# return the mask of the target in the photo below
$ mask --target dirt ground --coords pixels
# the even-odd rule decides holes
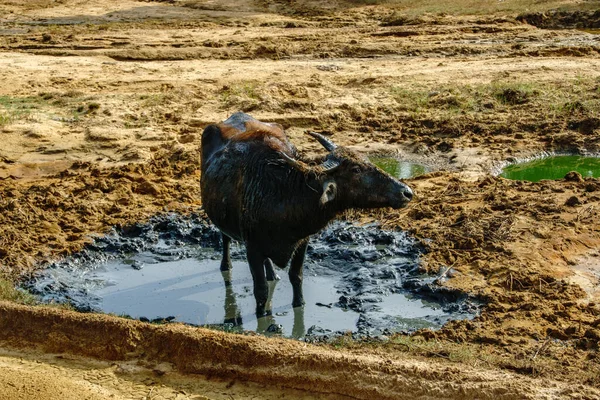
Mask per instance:
[[[490,12],[448,12],[427,2],[420,6],[406,2],[318,2],[229,0],[221,2],[199,1],[8,0],[0,4],[0,211],[0,264],[3,279],[16,283],[47,261],[81,249],[92,235],[166,211],[190,212],[199,210],[199,138],[204,126],[242,110],[261,120],[282,123],[298,148],[310,156],[322,151],[303,131],[322,131],[337,143],[368,153],[388,154],[423,163],[439,171],[407,181],[417,196],[407,209],[348,213],[345,218],[364,221],[378,220],[390,229],[407,229],[428,247],[422,270],[439,275],[444,284],[478,296],[486,304],[480,316],[471,321],[451,322],[439,331],[420,331],[411,337],[395,336],[385,343],[355,343],[348,340],[320,346],[256,336],[230,335],[182,326],[156,326],[109,316],[80,314],[60,308],[0,303],[0,399],[75,398],[325,398],[326,393],[333,398],[600,398],[600,218],[600,180],[573,174],[562,180],[533,183],[504,180],[493,175],[503,163],[545,152],[600,153],[600,44],[598,2],[560,2],[565,14],[544,13],[542,9],[493,8]]]

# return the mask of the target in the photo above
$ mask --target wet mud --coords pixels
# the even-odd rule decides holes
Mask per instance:
[[[358,226],[347,222],[335,222],[312,239],[308,249],[304,275],[307,305],[300,308],[291,308],[291,288],[284,270],[280,270],[281,281],[272,282],[269,309],[271,315],[257,319],[253,313],[252,279],[246,262],[244,248],[239,245],[232,247],[233,271],[224,273],[219,272],[220,246],[220,233],[201,216],[172,215],[153,217],[148,223],[116,228],[108,235],[97,238],[81,252],[54,263],[23,285],[28,291],[37,295],[46,303],[67,303],[79,311],[90,312],[103,311],[156,323],[179,322],[241,332],[251,330],[268,335],[283,335],[311,341],[333,340],[337,337],[351,333],[354,338],[378,337],[425,328],[438,329],[450,319],[472,319],[478,312],[477,302],[463,292],[442,287],[440,277],[421,274],[419,261],[424,249],[404,232],[386,231],[375,225]]]

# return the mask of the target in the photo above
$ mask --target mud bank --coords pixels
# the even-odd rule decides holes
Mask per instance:
[[[566,395],[575,392],[581,393],[582,387],[569,387],[556,382],[546,382],[547,387],[542,390],[531,383],[531,379],[509,373],[427,362],[373,354],[356,354],[328,349],[288,340],[236,335],[188,327],[178,324],[162,326],[108,316],[78,313],[46,308],[34,308],[0,302],[0,322],[4,328],[0,332],[0,343],[37,348],[46,352],[75,354],[115,361],[142,360],[150,366],[169,362],[178,371],[243,381],[247,380],[267,385],[305,390],[316,397],[318,393],[342,395],[360,399],[404,399],[425,398],[448,399],[528,399]],[[594,391],[587,389],[583,393],[594,395]]]

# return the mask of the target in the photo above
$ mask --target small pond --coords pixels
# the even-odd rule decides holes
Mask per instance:
[[[509,179],[536,182],[544,179],[553,180],[562,179],[569,171],[577,171],[584,177],[600,177],[600,157],[587,157],[575,155],[556,155],[537,159],[521,163],[510,164],[502,170],[500,176]]]
[[[220,233],[203,218],[172,215],[155,218],[148,223],[115,230],[112,234],[98,238],[82,252],[52,265],[26,284],[25,288],[37,295],[45,302],[69,303],[80,311],[99,311],[157,322],[174,321],[235,331],[251,330],[267,334],[278,334],[289,337],[322,340],[351,332],[356,336],[373,336],[423,328],[438,328],[450,319],[472,318],[477,312],[477,305],[465,295],[437,285],[436,276],[423,276],[417,273],[421,247],[403,232],[384,231],[376,226],[357,226],[347,223],[336,222],[312,239],[307,254],[304,275],[305,307],[291,307],[292,290],[286,271],[277,270],[281,279],[270,284],[272,315],[256,319],[252,279],[242,245],[232,245],[233,270],[224,273],[220,271]]]
[[[376,156],[368,157],[371,162],[398,179],[406,179],[413,178],[426,173],[431,172],[429,168],[421,164],[403,161],[393,157]]]

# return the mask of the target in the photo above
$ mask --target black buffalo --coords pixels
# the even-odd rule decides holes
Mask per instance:
[[[253,279],[257,315],[264,315],[268,294],[267,280],[277,279],[272,264],[284,269],[291,260],[289,276],[293,289],[293,307],[304,305],[302,290],[303,264],[310,235],[317,233],[341,212],[351,208],[377,208],[384,207],[403,208],[411,199],[413,194],[410,188],[369,162],[366,158],[347,148],[336,145],[320,134],[308,132],[330,152],[320,164],[311,164],[299,158],[296,148],[288,139],[280,125],[261,122],[244,113],[235,113],[224,122],[206,127],[202,135],[201,190],[203,206],[211,221],[221,230],[223,239],[223,256],[220,270],[229,270],[231,266],[229,247],[231,239],[244,242]]]

